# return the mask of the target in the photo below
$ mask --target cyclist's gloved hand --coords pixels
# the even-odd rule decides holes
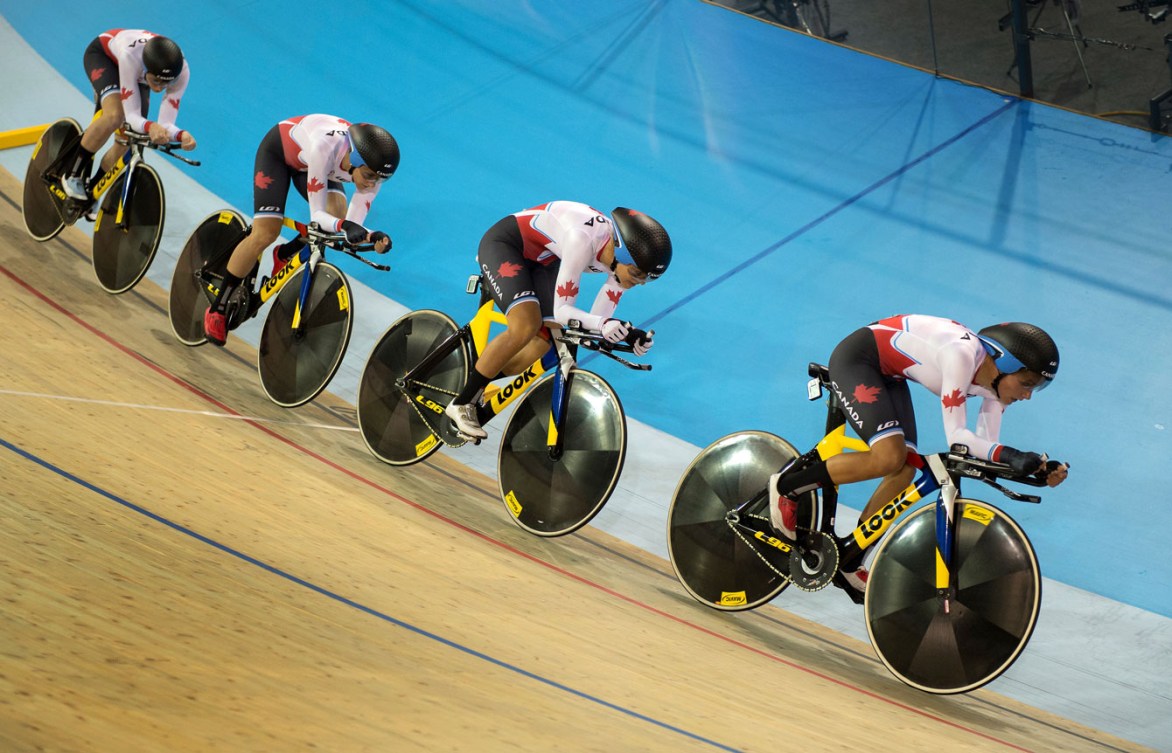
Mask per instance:
[[[998,456],[998,460],[1009,465],[1016,473],[1024,475],[1036,473],[1041,468],[1048,458],[1037,453],[1020,451],[1008,446],[1002,446]]]
[[[373,231],[370,235],[370,241],[374,246],[374,250],[378,253],[384,253],[390,250],[392,246],[392,241],[388,234],[381,231]]]
[[[340,228],[345,234],[347,243],[351,245],[357,245],[365,242],[370,232],[360,224],[347,220],[342,220]]]
[[[1068,474],[1069,465],[1060,461],[1048,460],[1035,474],[1040,480],[1045,481],[1048,486],[1055,487],[1061,483],[1067,478]]]
[[[613,318],[609,318],[603,323],[601,329],[601,334],[606,341],[612,343],[617,343],[624,340],[628,336],[631,326],[630,324]]]
[[[638,328],[632,328],[625,340],[628,344],[632,345],[633,353],[638,356],[643,356],[650,350],[653,345],[653,332],[649,332]]]

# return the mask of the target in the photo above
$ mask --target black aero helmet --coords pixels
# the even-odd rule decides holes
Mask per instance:
[[[382,178],[389,178],[397,169],[400,159],[400,151],[396,140],[389,132],[378,126],[368,123],[357,123],[350,126],[349,133],[352,147],[351,160],[352,167],[356,168],[364,165],[375,171]]]
[[[646,214],[626,208],[618,207],[613,210],[611,215],[615,230],[615,259],[619,262],[636,266],[650,279],[657,278],[666,272],[672,258],[672,244],[669,236],[661,224]]]
[[[169,38],[161,36],[154,36],[146,42],[143,51],[143,60],[146,71],[162,81],[167,82],[172,81],[177,78],[182,70],[184,59],[181,49],[174,41]]]
[[[1038,326],[1022,322],[1009,322],[985,327],[978,333],[1001,374],[1010,374],[1025,369],[1043,376],[1043,381],[1033,389],[1038,391],[1048,386],[1055,376],[1059,366],[1059,351],[1053,339]]]

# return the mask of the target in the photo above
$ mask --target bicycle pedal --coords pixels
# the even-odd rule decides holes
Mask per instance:
[[[453,435],[460,440],[460,444],[472,443],[474,445],[480,445],[482,438],[472,436],[459,431],[458,429],[453,426],[449,430],[451,435]]]

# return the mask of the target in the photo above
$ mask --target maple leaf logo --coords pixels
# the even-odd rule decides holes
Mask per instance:
[[[949,410],[953,408],[963,406],[966,400],[966,396],[958,389],[955,389],[947,395],[942,396],[942,400],[944,408]]]
[[[875,403],[880,392],[880,387],[872,387],[860,384],[855,387],[853,394],[854,399],[860,403]]]
[[[97,81],[103,74],[106,69],[104,67],[100,68],[96,68],[91,71],[90,74],[91,81]]]
[[[521,265],[506,261],[502,263],[498,269],[498,276],[508,278],[516,277],[522,269]]]
[[[325,185],[319,181],[316,177],[312,178],[307,185],[307,191],[310,193],[315,193],[325,188]]]
[[[263,190],[269,188],[273,181],[273,178],[264,174],[263,171],[258,171],[254,179],[255,186]]]
[[[120,92],[120,96],[123,101],[129,99],[132,95],[132,91],[128,89],[123,88]]]
[[[613,304],[617,306],[620,300],[623,295],[623,291],[619,290],[608,290],[607,295],[610,300]]]
[[[177,110],[179,109],[181,100],[177,98],[168,98],[168,102]]]
[[[557,287],[556,292],[559,297],[570,299],[574,299],[578,294],[580,289],[572,280],[562,285]]]

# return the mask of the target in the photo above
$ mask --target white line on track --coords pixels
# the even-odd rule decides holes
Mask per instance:
[[[358,431],[358,427],[352,427],[336,425],[271,419],[234,414],[229,414],[210,411],[185,409],[169,407],[102,400],[68,396],[0,389],[0,395],[85,403],[121,408],[158,411],[197,415],[223,419],[248,421],[261,423],[294,425],[300,427],[352,432]]]

